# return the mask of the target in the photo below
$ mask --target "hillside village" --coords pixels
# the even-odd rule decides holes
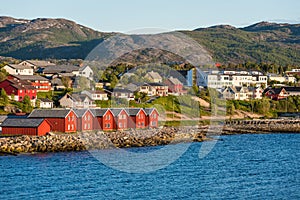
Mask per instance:
[[[199,119],[205,115],[210,115],[210,90],[215,91],[219,99],[227,100],[227,115],[234,115],[236,110],[240,109],[245,111],[262,112],[253,107],[265,107],[260,104],[268,99],[277,101],[286,100],[290,97],[300,96],[300,89],[298,85],[300,69],[292,69],[281,74],[277,73],[265,73],[259,70],[254,70],[222,68],[216,65],[212,68],[191,67],[184,69],[173,70],[164,78],[161,71],[151,68],[141,71],[137,74],[129,72],[123,70],[117,82],[106,79],[100,79],[95,68],[86,65],[58,64],[43,60],[25,60],[15,64],[4,63],[0,71],[6,75],[0,83],[2,106],[2,113],[29,116],[41,109],[46,113],[56,112],[72,109],[78,119],[82,115],[75,112],[81,109],[80,113],[90,112],[94,118],[98,116],[92,110],[103,109],[113,113],[113,109],[123,109],[129,118],[131,111],[124,108],[151,108],[156,110],[158,116],[160,112],[165,117],[160,120],[168,120],[172,112],[183,114],[178,106],[174,109],[174,102],[179,98],[198,96],[200,100],[187,105],[192,119]],[[94,129],[94,125],[88,123],[81,126],[77,124],[63,130],[56,130],[51,124],[51,131],[69,132],[68,130],[77,131]],[[117,125],[110,124],[108,130],[123,129]],[[200,109],[200,113],[193,113],[192,108],[195,104]],[[142,128],[147,127],[150,122],[144,121]],[[127,121],[123,128],[131,127]],[[48,114],[44,114],[40,119],[46,119]],[[205,106],[200,103],[207,101]],[[159,103],[163,107],[156,107]],[[155,127],[159,126],[157,120]],[[180,121],[180,116],[175,119]],[[248,103],[248,107],[243,106]],[[86,129],[81,128],[86,125]],[[170,109],[172,103],[173,108]]]

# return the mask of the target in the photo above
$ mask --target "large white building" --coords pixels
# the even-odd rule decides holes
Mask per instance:
[[[265,88],[267,85],[267,76],[263,75],[261,72],[255,71],[247,72],[249,71],[222,70],[224,71],[214,70],[206,70],[204,71],[200,69],[197,69],[197,75],[196,73],[197,81],[197,85],[203,87],[215,88],[218,89],[230,86],[236,86],[240,87],[245,86],[247,87],[252,86],[259,86]]]
[[[4,68],[9,74],[14,75],[33,75],[33,69],[29,66],[22,65],[16,64],[8,64],[4,66]]]

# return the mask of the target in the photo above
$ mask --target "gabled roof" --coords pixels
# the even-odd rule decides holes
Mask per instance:
[[[90,110],[88,109],[73,109],[73,110],[78,117],[82,117]],[[91,111],[92,115],[94,115],[93,112],[92,113]]]
[[[145,75],[149,75],[152,79],[162,79],[162,78],[159,74],[159,73],[152,71],[149,72]]]
[[[73,110],[63,109],[36,109],[32,111],[28,117],[29,118],[64,118]]]
[[[35,90],[36,88],[30,84],[30,82],[23,80],[18,81],[16,80],[11,79],[7,79],[5,80],[4,80],[1,82],[0,83],[5,82],[9,82],[9,85],[17,89],[22,89]]]
[[[112,92],[113,93],[133,93],[131,90],[119,88],[114,88]]]
[[[38,99],[42,102],[51,102],[49,103],[53,102],[53,101],[47,98],[40,98]]]
[[[92,69],[87,65],[83,67],[82,67],[79,68],[80,73],[81,72],[88,68]]]
[[[28,80],[33,81],[37,80],[42,81],[49,81],[48,79],[38,75],[11,75],[9,76],[14,77],[19,80]]]
[[[171,77],[168,79],[172,84],[177,85],[182,85],[182,84],[177,78]]]
[[[120,108],[110,108],[111,111],[114,116],[118,116],[124,109]]]
[[[68,94],[64,95],[66,96],[75,102],[83,102],[86,98],[90,100],[91,101],[93,100],[88,96],[84,94],[78,94],[74,93],[72,94]]]
[[[51,73],[49,74],[56,73],[67,73],[75,71],[79,71],[79,67],[72,65],[57,65],[53,66],[49,66],[43,70],[43,73]]]
[[[99,117],[101,117],[105,115],[105,113],[110,109],[106,108],[98,108],[94,109],[90,109],[90,110],[94,116]]]
[[[146,108],[142,109],[144,110],[147,116],[149,116],[152,112],[156,110],[157,111],[155,108]]]
[[[56,64],[49,62],[51,61],[37,60],[27,60],[25,61],[35,66],[39,67],[52,66]]]
[[[146,83],[142,86],[161,86],[168,87],[164,84],[158,83]]]
[[[0,125],[3,127],[37,127],[45,120],[41,118],[36,119],[22,118],[8,118]]]
[[[32,69],[30,68],[32,67],[23,65],[15,64],[9,64],[6,66],[8,66],[14,69],[22,69],[20,70],[25,69]]]
[[[127,108],[129,109],[125,109],[130,116],[135,116],[141,111],[143,111],[144,112],[142,108]]]
[[[300,92],[300,87],[284,87],[284,89],[288,92]]]

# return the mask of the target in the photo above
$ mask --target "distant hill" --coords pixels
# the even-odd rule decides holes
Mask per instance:
[[[299,65],[300,61],[300,24],[281,24],[265,22],[261,22],[250,26],[242,28],[237,28],[227,25],[222,25],[205,28],[201,28],[191,31],[181,31],[197,41],[206,48],[213,58],[215,62],[228,63],[243,63],[247,61],[259,63],[264,62],[282,64]],[[105,38],[115,34],[99,32],[65,19],[55,19],[41,18],[32,20],[20,19],[16,19],[9,17],[0,17],[0,56],[11,57],[22,59],[44,59],[48,58],[63,59],[74,59],[79,58],[84,59],[89,52]],[[178,60],[178,57],[169,55],[165,56],[158,55],[164,51],[156,51],[155,53],[151,53],[151,55],[161,59],[162,62],[170,61],[174,58]],[[127,62],[131,63],[136,59],[141,56],[134,55],[135,56],[126,56]],[[147,61],[144,56],[142,56],[143,61]]]
[[[285,64],[298,65],[299,67],[300,59],[300,24],[280,24],[265,22],[261,22],[250,26],[242,28],[237,28],[227,25],[222,25],[205,28],[200,28],[193,31],[181,31],[188,35],[204,46],[212,54],[215,61],[226,63],[230,62],[233,63],[239,63],[249,61],[258,63],[263,62],[267,62],[287,65]]]
[[[33,59],[56,58],[58,59],[63,58],[84,58],[89,51],[90,51],[106,37],[110,36],[112,33],[102,33],[80,25],[65,19],[54,19],[40,18],[32,20],[20,19],[16,19],[9,17],[0,17],[0,56],[12,57],[20,59]]]

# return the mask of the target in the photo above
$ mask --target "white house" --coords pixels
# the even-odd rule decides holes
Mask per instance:
[[[222,93],[224,99],[242,100],[246,100],[249,99],[249,91],[247,87],[242,87],[236,86],[238,87],[232,86],[227,86],[229,87],[225,87],[221,92],[221,95]]]
[[[94,101],[91,98],[84,94],[68,94],[68,93],[60,99],[59,102],[62,107],[71,108],[92,108],[96,107],[96,105]]]
[[[107,93],[104,92],[99,90],[93,91],[91,91],[85,90],[80,93],[87,95],[89,97],[93,100],[108,100],[108,98]]]
[[[79,71],[77,76],[80,76],[85,77],[92,80],[93,79],[93,75],[94,75],[93,71],[89,66],[86,66],[79,68]]]
[[[53,108],[53,101],[52,101],[47,98],[42,98],[38,99],[40,104],[39,107],[42,108],[49,109]]]
[[[148,72],[145,76],[145,78],[149,79],[150,81],[156,83],[160,83],[162,82],[162,78],[159,74],[159,73],[152,71]]]
[[[266,76],[259,72],[255,72],[237,71],[220,71],[216,70],[204,71],[197,69],[196,78],[197,76],[197,85],[199,86],[213,88],[220,89],[229,86],[235,86],[240,87],[245,86],[249,87],[250,86],[258,86],[262,87],[262,86],[266,87],[267,85],[267,76]]]
[[[40,68],[44,68],[48,66],[53,66],[56,64],[49,62],[51,61],[37,60],[24,60],[26,61],[22,61],[19,65],[28,66],[35,70],[39,69]]]
[[[29,66],[22,65],[16,64],[8,64],[4,66],[4,68],[9,74],[14,75],[33,75],[33,69]]]

